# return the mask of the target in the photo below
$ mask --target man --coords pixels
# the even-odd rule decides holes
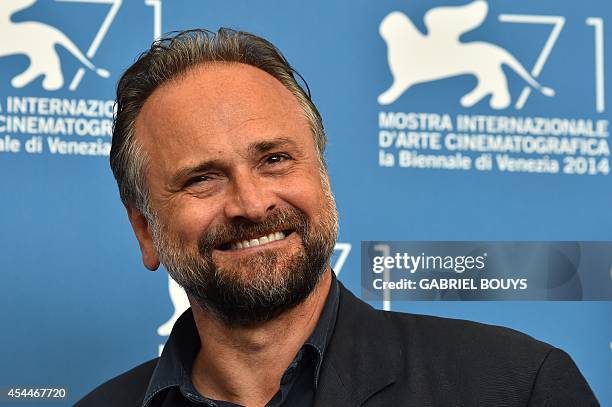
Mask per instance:
[[[309,95],[295,82],[292,68],[272,44],[251,34],[222,29],[215,33],[194,29],[157,42],[129,68],[118,83],[116,120],[110,162],[146,267],[154,271],[162,263],[173,278],[185,289],[192,307],[177,322],[160,358],[149,361],[102,385],[76,404],[80,406],[507,406],[598,406],[587,383],[566,353],[509,329],[445,319],[377,311],[353,296],[336,279],[328,263],[337,237],[337,214],[323,157],[326,140],[320,116]]]

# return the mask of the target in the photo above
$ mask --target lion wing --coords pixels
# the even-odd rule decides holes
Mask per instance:
[[[484,21],[488,12],[488,6],[486,1],[482,0],[476,0],[468,4],[462,6],[450,7],[439,7],[433,8],[425,14],[424,21],[428,31],[428,35],[444,37],[447,39],[458,39],[461,35],[474,29],[481,25]]]

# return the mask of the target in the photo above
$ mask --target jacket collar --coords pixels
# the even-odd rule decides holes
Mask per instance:
[[[376,310],[350,293],[343,285],[339,284],[340,291],[339,306],[335,329],[328,348],[322,368],[319,385],[316,392],[315,407],[332,406],[339,407],[360,406],[376,393],[393,384],[396,379],[397,365],[392,357],[398,348],[390,339],[394,335],[388,335],[389,325],[386,320],[386,314]]]

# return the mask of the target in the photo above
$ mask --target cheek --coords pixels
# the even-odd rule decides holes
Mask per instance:
[[[211,205],[204,205],[200,200],[189,200],[173,207],[167,213],[168,224],[172,231],[184,241],[195,246],[203,231],[209,228],[214,218],[214,212],[211,208]]]
[[[296,208],[301,210],[311,219],[319,214],[324,205],[324,196],[322,184],[317,173],[316,177],[304,177],[299,181],[286,186],[279,194],[284,201]]]

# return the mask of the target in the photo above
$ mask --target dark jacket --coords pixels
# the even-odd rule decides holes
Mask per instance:
[[[374,406],[499,407],[530,406],[570,407],[599,406],[589,386],[571,359],[565,352],[511,329],[458,320],[375,310],[340,285],[340,300],[335,329],[321,369],[315,402],[315,407]],[[158,359],[153,359],[103,384],[77,403],[79,407],[102,406],[141,406],[144,394]]]

